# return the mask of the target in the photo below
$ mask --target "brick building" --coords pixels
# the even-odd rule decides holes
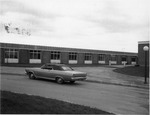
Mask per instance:
[[[149,48],[149,41],[139,41],[138,44],[138,63],[140,66],[144,66],[145,64],[145,51],[143,50],[144,46],[148,46]],[[148,64],[146,65],[149,65],[149,51],[147,51],[147,62]]]
[[[107,64],[105,65],[114,64],[122,64],[126,63],[131,64],[136,64],[138,59],[137,58],[137,53],[122,52],[110,51],[99,50],[83,49],[74,48],[54,47],[42,46],[32,45],[28,45],[4,43],[0,43],[0,51],[1,57],[0,61],[1,65],[23,65],[27,66],[34,65],[41,65],[45,63],[60,63],[76,65],[94,65]]]

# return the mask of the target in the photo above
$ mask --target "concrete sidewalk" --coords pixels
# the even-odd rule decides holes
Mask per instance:
[[[109,67],[105,66],[106,67],[74,67],[75,71],[76,70],[87,72],[88,75],[87,78],[86,82],[90,82],[106,84],[115,85],[125,86],[132,87],[143,88],[147,88],[147,89],[149,88],[149,84],[144,84],[144,79],[145,78],[141,77],[126,75],[114,72],[112,71],[116,68],[120,68],[124,66],[110,66],[112,67],[108,66]],[[1,69],[0,73],[3,74],[20,75],[24,76],[25,74],[25,67],[8,67],[2,66]]]

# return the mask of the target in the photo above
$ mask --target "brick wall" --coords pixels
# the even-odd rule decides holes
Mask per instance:
[[[85,54],[81,53],[79,53],[78,56],[78,64],[84,64],[84,58]]]
[[[29,50],[24,50],[20,49],[19,52],[19,63],[22,64],[29,64]]]
[[[113,55],[117,55],[117,64],[121,64],[121,56],[125,54],[125,55],[130,56],[137,56],[137,54],[135,53],[120,52],[106,51],[97,50],[81,49],[69,48],[51,47],[42,46],[28,45],[14,44],[0,43],[1,48],[0,53],[1,56],[0,63],[4,65],[18,65],[16,64],[25,65],[37,65],[35,64],[29,64],[29,55],[30,55],[29,51],[32,50],[37,50],[41,51],[41,64],[37,64],[40,65],[45,63],[49,63],[51,58],[51,51],[60,51],[61,53],[61,63],[68,64],[69,62],[69,52],[77,52],[77,59],[78,65],[83,65],[84,63],[85,53],[91,53],[92,55],[92,64],[98,64],[98,54],[106,54],[105,61],[107,65],[109,64],[110,56]],[[5,48],[16,49],[20,50],[19,51],[19,63],[15,64],[16,63],[4,63],[4,57],[5,55],[4,50]],[[141,62],[144,60],[140,59],[140,63]],[[141,50],[138,51],[141,52]]]
[[[94,64],[98,64],[98,54],[93,54],[92,57],[92,63]]]
[[[61,63],[66,64],[68,64],[69,57],[69,53],[67,52],[61,52]]]
[[[42,51],[42,55],[41,60],[42,58],[42,64],[49,63],[50,61],[50,52],[48,51]]]
[[[119,54],[117,57],[117,64],[120,65],[121,63],[121,56]]]

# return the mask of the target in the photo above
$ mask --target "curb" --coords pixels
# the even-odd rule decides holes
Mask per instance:
[[[132,84],[128,84],[118,83],[108,82],[102,81],[90,80],[86,80],[83,82],[97,83],[103,84],[114,85],[122,86],[131,87],[140,88],[149,89],[149,86],[144,86]],[[19,74],[15,73],[0,73],[0,74],[9,75],[13,75],[26,76],[26,74],[21,74],[17,73]]]
[[[109,82],[101,81],[89,80],[84,81],[86,82],[90,82],[93,83],[91,82],[95,83],[106,84],[111,85],[115,85],[122,86],[131,87],[140,88],[149,89],[149,86],[145,86],[137,85],[129,84],[117,83]]]

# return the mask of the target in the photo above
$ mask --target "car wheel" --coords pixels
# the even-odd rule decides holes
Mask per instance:
[[[60,84],[64,83],[64,80],[63,79],[59,77],[59,78],[56,79],[56,82]]]
[[[30,79],[35,79],[35,77],[33,73],[30,73],[29,76]]]
[[[70,83],[75,83],[75,81],[70,81]]]

